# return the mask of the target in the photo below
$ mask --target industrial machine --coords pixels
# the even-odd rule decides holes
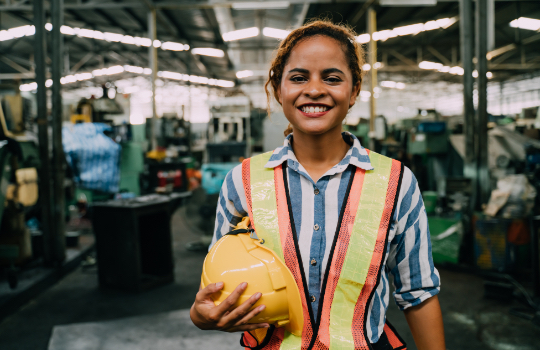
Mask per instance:
[[[36,147],[34,143],[23,136],[14,134],[8,129],[8,125],[14,126],[13,119],[8,124],[0,107],[0,265],[7,267],[7,278],[11,288],[16,288],[18,282],[15,265],[22,263],[32,257],[31,237],[25,223],[25,215],[28,209],[36,204],[38,197],[38,182],[37,167],[39,166]]]

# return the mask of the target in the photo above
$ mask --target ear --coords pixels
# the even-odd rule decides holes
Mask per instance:
[[[361,83],[359,81],[353,88],[349,103],[349,108],[351,108],[355,103],[360,91],[361,87]]]
[[[279,85],[276,92],[278,97],[278,101],[281,106],[282,104],[282,100],[281,89],[281,85]]]

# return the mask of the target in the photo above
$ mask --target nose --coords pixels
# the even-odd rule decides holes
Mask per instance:
[[[304,91],[304,95],[312,99],[318,99],[325,96],[327,94],[326,87],[323,81],[319,78],[313,78],[309,80],[309,81],[305,86]]]

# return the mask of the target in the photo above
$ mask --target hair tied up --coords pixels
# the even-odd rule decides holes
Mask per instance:
[[[322,35],[332,38],[341,43],[353,78],[353,85],[361,83],[363,74],[362,69],[365,54],[363,48],[356,40],[356,33],[349,25],[332,23],[329,19],[315,19],[300,27],[290,32],[289,34],[280,44],[271,63],[267,81],[265,84],[265,90],[267,97],[267,112],[270,117],[271,111],[271,95],[279,102],[279,98],[277,92],[283,75],[283,71],[292,50],[298,43],[310,37]],[[284,133],[285,137],[294,131],[290,123]]]

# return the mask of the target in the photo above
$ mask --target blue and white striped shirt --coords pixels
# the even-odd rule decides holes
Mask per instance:
[[[315,316],[317,312],[322,281],[347,187],[353,169],[350,165],[367,170],[373,169],[366,151],[355,136],[344,131],[343,138],[351,147],[341,162],[333,167],[315,182],[295,157],[290,141],[292,133],[286,138],[283,146],[276,149],[265,167],[273,168],[287,161],[287,175],[292,209],[302,261],[310,295],[315,297],[311,305]],[[401,188],[394,217],[390,225],[387,253],[383,261],[383,267],[380,281],[368,309],[368,322],[366,327],[370,341],[376,343],[383,331],[389,299],[389,271],[394,277],[395,292],[394,297],[397,305],[402,310],[418,304],[440,292],[440,280],[438,272],[433,265],[427,217],[416,179],[410,170],[405,166]],[[241,164],[232,170],[227,176],[221,190],[218,203],[214,235],[212,245],[248,214],[242,179]],[[314,259],[316,264],[309,263]]]

